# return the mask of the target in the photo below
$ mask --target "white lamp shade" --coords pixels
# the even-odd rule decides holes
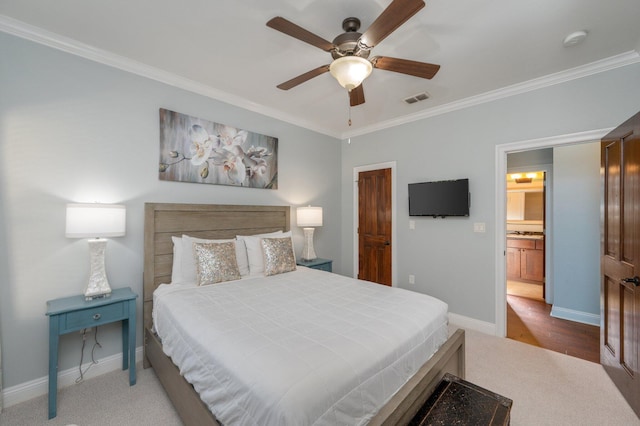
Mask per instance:
[[[297,225],[300,227],[318,227],[323,225],[322,207],[316,207],[309,206],[305,207],[297,207]]]
[[[117,237],[125,235],[126,223],[126,210],[124,205],[104,204],[95,204],[67,204],[66,215],[66,230],[65,235],[69,238]]]
[[[364,79],[368,77],[372,71],[372,64],[366,59],[356,56],[344,56],[333,61],[330,66],[330,73],[339,83],[343,87],[350,91],[360,85]]]

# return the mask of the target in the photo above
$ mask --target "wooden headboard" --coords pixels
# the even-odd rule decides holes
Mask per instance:
[[[198,238],[217,239],[233,238],[237,235],[251,235],[281,230],[287,232],[290,228],[290,206],[219,205],[189,204],[145,203],[144,252],[143,299],[143,313],[144,329],[150,328],[152,323],[151,315],[154,290],[162,283],[171,283],[173,252],[172,236],[180,236],[184,234]]]

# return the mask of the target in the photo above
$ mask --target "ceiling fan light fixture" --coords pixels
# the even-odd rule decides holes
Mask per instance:
[[[371,62],[361,57],[355,56],[345,56],[334,60],[331,64],[329,69],[331,74],[339,83],[343,87],[350,91],[360,85],[371,73],[373,68]]]

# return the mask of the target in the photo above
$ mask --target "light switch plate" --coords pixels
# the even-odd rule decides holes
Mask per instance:
[[[486,231],[486,224],[484,223],[474,223],[474,232],[481,233],[487,232]]]

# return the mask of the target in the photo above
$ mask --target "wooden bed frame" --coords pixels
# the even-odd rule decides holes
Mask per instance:
[[[290,229],[290,206],[217,205],[187,204],[145,203],[144,251],[143,318],[144,330],[144,368],[153,367],[164,388],[186,426],[220,425],[194,389],[180,374],[178,369],[163,351],[161,343],[152,330],[153,291],[162,283],[170,283],[173,258],[173,245],[170,237],[186,234],[194,237],[214,239],[233,238],[237,235],[249,235]],[[457,330],[421,368],[390,400],[371,421],[369,425],[400,425],[408,423],[431,393],[446,372],[465,378],[465,353],[464,330]]]

